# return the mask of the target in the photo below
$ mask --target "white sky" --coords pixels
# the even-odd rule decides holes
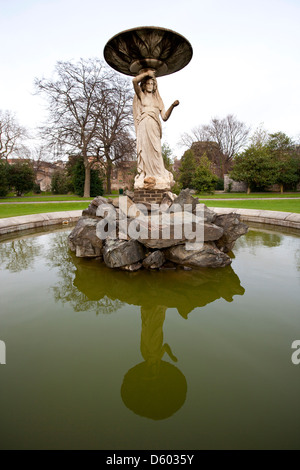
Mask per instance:
[[[183,35],[190,41],[194,53],[191,62],[179,72],[158,79],[160,93],[167,108],[177,98],[181,105],[175,109],[170,119],[163,127],[163,138],[173,149],[174,155],[181,156],[183,151],[177,144],[182,133],[188,132],[195,126],[208,123],[213,116],[224,117],[228,114],[233,114],[254,129],[262,123],[269,132],[283,131],[292,138],[300,135],[300,0],[153,0],[149,1],[135,0],[0,0],[1,73],[0,78],[0,109],[15,111],[19,123],[33,130],[43,119],[45,113],[42,98],[33,95],[33,78],[50,77],[58,60],[77,60],[81,58],[102,57],[104,46],[110,38],[121,31],[139,26],[159,26],[173,30]]]

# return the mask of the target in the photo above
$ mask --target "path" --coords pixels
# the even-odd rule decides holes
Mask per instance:
[[[62,201],[21,201],[12,202],[14,201],[4,202],[0,202],[0,205],[17,204],[47,204],[56,203],[54,204],[61,203],[81,203],[86,202],[88,206],[88,204],[92,201],[86,201],[74,200],[72,201],[66,200]]]
[[[272,198],[266,197],[243,198],[204,198],[198,197],[199,200],[208,201],[238,201],[261,200],[267,201],[272,200],[296,200],[300,199],[300,195],[295,197],[276,197]],[[14,201],[4,202],[0,202],[0,205],[11,204],[34,204],[65,203],[81,203],[86,202],[83,200],[66,200],[62,201],[32,201],[28,202],[24,201],[20,201],[12,202]],[[91,201],[87,200],[87,206]]]

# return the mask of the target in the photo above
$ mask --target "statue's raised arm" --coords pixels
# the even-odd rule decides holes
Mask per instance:
[[[163,121],[167,121],[169,118],[174,108],[179,105],[179,101],[177,100],[172,103],[172,104],[162,117]]]

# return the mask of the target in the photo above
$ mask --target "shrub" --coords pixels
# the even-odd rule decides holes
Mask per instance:
[[[218,177],[212,173],[211,168],[211,163],[205,154],[201,158],[200,162],[196,169],[194,176],[192,180],[192,187],[198,192],[214,192],[215,187],[218,181]]]
[[[40,184],[36,183],[34,183],[33,192],[36,194],[40,194],[41,192]]]
[[[51,181],[51,191],[55,194],[67,194],[69,190],[69,183],[66,171],[61,170],[57,170],[53,173]]]
[[[74,193],[82,197],[83,197],[84,192],[85,174],[85,170],[83,158],[78,157],[72,169],[72,181],[74,188]],[[99,175],[99,171],[91,168],[90,191],[90,196],[95,197],[104,194],[103,185],[103,181]]]
[[[176,180],[174,185],[171,189],[172,193],[177,194],[175,195],[179,195],[180,191],[181,191],[181,187],[179,183]]]
[[[215,190],[222,191],[224,190],[224,179],[222,178],[218,178],[218,179],[215,186]]]
[[[0,160],[0,197],[6,197],[9,191],[9,175],[8,177],[9,168],[8,164],[4,161]]]
[[[276,163],[269,151],[265,146],[256,147],[252,145],[242,153],[236,156],[234,162],[234,166],[230,174],[231,178],[237,181],[245,181],[248,186],[248,194],[250,190],[259,188],[263,189],[275,183],[277,174]]]
[[[33,190],[35,182],[35,177],[33,168],[31,164],[25,161],[18,161],[9,166],[9,187],[14,188],[18,196],[20,196],[28,191]]]
[[[181,163],[179,169],[180,174],[179,175],[179,183],[182,188],[183,189],[188,188],[192,189],[193,188],[193,184],[192,182],[195,175],[196,165],[196,161],[194,156],[194,152],[191,150],[187,150],[181,159]]]

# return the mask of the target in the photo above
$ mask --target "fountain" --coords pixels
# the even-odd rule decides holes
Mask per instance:
[[[185,67],[192,59],[192,47],[184,37],[171,30],[155,27],[140,27],[122,32],[110,39],[104,49],[104,57],[108,64],[121,73],[132,76],[134,89],[133,110],[137,141],[137,173],[134,184],[134,195],[128,194],[115,199],[95,198],[84,212],[69,237],[69,247],[79,257],[102,257],[108,267],[131,271],[136,271],[142,268],[151,269],[158,269],[168,266],[182,266],[186,269],[208,267],[224,267],[232,262],[229,255],[237,238],[247,232],[247,226],[240,221],[240,216],[235,214],[217,215],[193,197],[187,188],[178,195],[172,193],[173,175],[164,166],[161,148],[161,126],[160,117],[165,121],[169,119],[173,109],[180,104],[177,99],[166,111],[158,90],[156,77],[171,74]]]
[[[254,449],[299,449],[299,421],[297,412],[300,390],[297,350],[299,326],[299,277],[300,267],[299,234],[279,229],[254,228],[236,242],[236,257],[231,253],[234,243],[248,229],[235,214],[219,216],[205,207],[198,211],[200,204],[187,190],[174,200],[170,191],[164,195],[159,211],[150,213],[129,197],[110,200],[95,197],[70,235],[70,227],[58,228],[50,233],[45,229],[12,235],[10,240],[0,240],[1,330],[0,361],[5,367],[0,366],[2,403],[0,441],[0,449]],[[200,217],[204,240],[202,249],[185,251],[186,233],[179,239],[174,237],[186,206],[193,224]],[[122,40],[118,49],[131,73],[140,73],[140,67],[154,68],[157,77],[179,64],[170,60],[144,63],[138,58],[129,63]],[[152,238],[146,230],[156,217],[158,234],[164,234],[165,220],[173,221],[169,237]],[[97,235],[106,227],[110,237],[103,239]],[[137,240],[129,237],[134,231],[140,234]]]

